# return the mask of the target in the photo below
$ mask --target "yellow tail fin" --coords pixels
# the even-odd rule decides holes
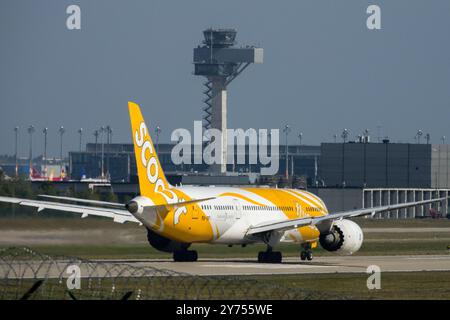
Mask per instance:
[[[135,102],[128,102],[134,148],[139,182],[140,194],[152,200],[155,205],[178,202],[178,199],[176,195],[171,189],[171,187],[166,178],[163,171],[155,149],[152,142],[148,129],[145,123],[139,107]]]

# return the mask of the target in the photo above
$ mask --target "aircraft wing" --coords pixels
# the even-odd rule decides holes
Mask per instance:
[[[319,230],[323,230],[327,228],[331,228],[332,222],[334,220],[359,216],[370,215],[374,216],[377,213],[425,204],[442,201],[447,199],[447,197],[411,202],[367,208],[346,211],[334,213],[318,217],[306,217],[295,219],[283,220],[267,222],[257,225],[251,226],[247,232],[247,235],[251,235],[261,233],[273,231],[283,231],[309,225],[313,225],[318,226]]]
[[[38,208],[38,212],[39,212],[45,209],[49,209],[81,214],[81,217],[84,218],[90,215],[111,218],[116,222],[120,223],[129,222],[133,222],[140,223],[133,215],[126,210],[111,208],[96,207],[52,202],[48,201],[44,201],[24,199],[8,197],[0,197],[0,202],[3,202]]]
[[[122,209],[127,208],[127,205],[119,203],[102,201],[87,199],[76,198],[70,197],[61,196],[43,195],[38,195],[38,197],[46,198],[65,201],[84,203],[104,206],[117,208]],[[170,203],[159,204],[151,206],[146,207],[161,208],[167,208],[169,210],[190,204],[202,202],[210,200],[215,199],[215,197],[209,197],[207,198],[193,199],[185,201],[176,202]]]
[[[0,196],[0,202],[4,202],[37,208],[39,212],[45,209],[49,209],[82,214],[82,219],[90,215],[95,216],[99,216],[111,218],[116,222],[120,223],[129,222],[135,222],[141,224],[143,223],[137,219],[126,209],[126,205],[123,204],[85,199],[66,197],[39,195],[41,197],[59,200],[86,203],[86,204],[101,205],[99,206],[94,206],[78,205],[74,204],[57,202],[34,200]],[[210,198],[195,199],[174,203],[146,206],[146,208],[150,208],[170,210],[193,203],[197,203],[213,199],[215,197],[208,197]]]
[[[38,197],[50,199],[66,201],[84,203],[96,205],[106,206],[110,206],[118,208],[125,208],[125,205],[120,203],[102,201],[87,199],[75,198],[71,197],[59,196],[48,195],[40,194]]]

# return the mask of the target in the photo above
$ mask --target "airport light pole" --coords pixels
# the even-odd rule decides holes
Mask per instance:
[[[348,137],[349,133],[348,129],[344,129],[341,135],[342,138],[344,143],[346,143],[346,141]]]
[[[44,178],[47,178],[47,139],[48,129],[46,126],[43,130],[44,138],[44,172]]]
[[[32,138],[34,131],[35,133],[35,129],[34,125],[30,125],[28,128],[29,138],[29,174],[31,179],[32,171]]]
[[[298,135],[299,141],[299,145],[298,149],[299,157],[301,156],[301,151],[302,141],[303,133],[301,132],[300,131]],[[291,160],[291,175],[294,176],[294,157],[292,157]]]
[[[303,134],[301,131],[298,135],[299,141],[299,145],[302,145],[302,140]]]
[[[431,143],[430,142],[431,137],[429,133],[427,133],[425,137],[426,137],[427,144]]]
[[[417,136],[418,144],[420,144],[420,141],[421,137],[423,134],[422,130],[418,130],[416,136]]]
[[[335,143],[337,143],[337,134],[333,134],[334,142]]]
[[[342,187],[345,188],[345,144],[349,134],[349,130],[348,129],[344,129],[341,135],[341,136],[343,140],[342,149],[342,178],[341,176],[342,183]],[[344,195],[343,196],[344,198]]]
[[[162,130],[161,129],[158,125],[155,129],[156,139],[156,151],[157,155],[159,151],[159,137]]]
[[[109,179],[110,174],[109,170],[110,166],[110,158],[109,156],[111,152],[112,134],[112,129],[110,125],[107,125],[105,131],[106,129],[107,137],[107,145],[106,164],[106,175],[108,178]]]
[[[18,149],[17,151],[18,145],[18,134],[19,128],[17,125],[14,129],[15,135],[15,177],[18,178]]]
[[[99,130],[95,130],[93,134],[95,138],[95,156],[97,156],[97,150],[98,140],[99,134]]]
[[[62,177],[63,161],[63,136],[66,130],[65,129],[63,126],[60,126],[59,131],[58,129],[60,136],[60,177]]]
[[[94,153],[95,157],[95,161],[97,165],[97,170],[98,168],[98,161],[97,157],[98,153],[98,143],[99,133],[100,135],[99,130],[94,130],[94,133],[93,134],[95,138],[95,151]]]
[[[367,129],[365,129],[364,132],[364,141],[362,142],[367,143],[371,142],[369,141],[370,139],[370,131]]]
[[[447,175],[446,184],[448,187],[448,161],[446,161],[446,169]],[[444,134],[441,138],[443,146],[444,145],[445,145],[446,136]],[[448,147],[445,148],[446,152],[446,157],[448,160]],[[447,199],[446,201],[448,201]],[[447,205],[447,202],[446,203]]]
[[[112,133],[113,131],[111,126],[109,125],[107,125],[105,129],[105,130],[107,134],[107,143],[108,145],[112,143]]]
[[[83,128],[79,128],[78,130],[79,138],[79,152],[83,151],[82,150],[82,140]]]
[[[285,155],[286,159],[285,164],[286,168],[285,169],[285,177],[288,178],[289,178],[288,164],[288,136],[291,131],[290,125],[286,124],[283,130],[283,131],[285,134]]]
[[[102,144],[101,151],[101,177],[103,180],[104,176],[104,139],[102,139],[103,135],[103,134],[106,130],[104,126],[103,125],[100,129],[101,143]]]

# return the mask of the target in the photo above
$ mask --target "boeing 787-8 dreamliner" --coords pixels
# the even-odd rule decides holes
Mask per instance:
[[[299,243],[300,259],[305,260],[312,260],[312,249],[319,243],[326,250],[342,254],[351,254],[359,250],[363,241],[363,230],[354,222],[347,219],[355,216],[373,215],[380,212],[447,200],[443,198],[330,213],[321,199],[312,193],[302,190],[282,188],[171,186],[166,179],[139,107],[136,103],[130,101],[128,105],[139,181],[140,195],[125,204],[55,196],[45,196],[49,201],[30,200],[8,197],[0,197],[0,201],[35,207],[40,211],[44,209],[59,210],[81,214],[83,218],[90,215],[108,217],[119,223],[130,222],[138,223],[147,229],[149,243],[158,250],[173,253],[174,261],[197,261],[197,251],[187,250],[192,243],[204,243],[228,245],[244,245],[256,243],[263,243],[267,245],[267,250],[258,254],[258,262],[279,263],[282,259],[281,253],[273,250],[279,242],[284,241]],[[83,204],[78,206],[67,201]]]

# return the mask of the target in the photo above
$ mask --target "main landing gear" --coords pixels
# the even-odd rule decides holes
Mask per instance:
[[[304,261],[306,260],[311,261],[313,258],[313,254],[311,249],[311,245],[308,243],[303,246],[303,250],[301,251],[300,256],[301,260]]]
[[[261,263],[281,263],[282,259],[282,255],[281,252],[277,251],[272,251],[272,249],[269,245],[267,249],[267,250],[263,252],[263,251],[258,253],[258,262]]]
[[[193,250],[184,250],[180,251],[177,251],[173,252],[173,260],[176,262],[193,262],[197,261],[198,257],[197,251]]]
[[[302,261],[309,260],[310,262],[313,258],[313,255],[311,251],[303,251],[300,253],[300,257]]]

